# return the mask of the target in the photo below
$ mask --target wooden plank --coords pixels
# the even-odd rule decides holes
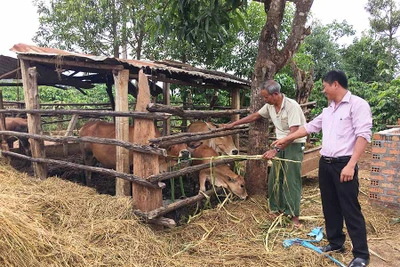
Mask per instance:
[[[319,167],[320,151],[321,147],[320,146],[306,151],[305,150],[304,156],[301,167],[301,176],[305,176],[306,175],[310,172],[318,168]]]
[[[129,70],[121,70],[123,71],[114,72],[115,92],[115,111],[127,112],[129,107],[128,106],[128,90],[129,74]],[[116,171],[123,173],[130,173],[129,150],[120,146],[116,146]],[[129,142],[129,117],[115,117],[116,139],[122,141]],[[116,196],[131,196],[131,182],[117,177],[116,180]]]
[[[162,189],[148,188],[137,184],[133,184],[132,191],[133,202],[136,210],[137,209],[144,211],[144,212],[156,209],[162,206]],[[158,156],[144,154],[133,152],[133,174],[142,177],[147,177],[153,174],[159,174],[159,167]],[[145,119],[135,119],[134,124],[134,139],[136,144],[148,144],[148,139],[156,137],[156,129],[153,120]],[[136,111],[146,111],[146,107],[151,101],[150,92],[146,75],[145,75],[142,70],[139,73],[138,95],[137,98]]]
[[[37,72],[36,67],[30,67],[29,62],[21,59],[21,68],[25,101],[27,109],[40,109],[39,103],[39,99],[37,81]],[[41,122],[41,118],[39,114],[27,114],[28,132],[32,134],[42,134]],[[34,158],[45,158],[44,140],[29,139],[32,156]],[[45,163],[33,162],[34,175],[40,179],[46,179],[48,173],[47,164]]]
[[[231,105],[232,109],[236,110],[240,110],[240,90],[236,88],[231,91]],[[239,145],[239,134],[237,134],[232,136],[234,142],[239,151],[240,150]],[[231,115],[231,123],[240,119],[240,115],[238,114],[234,114],[236,115]]]

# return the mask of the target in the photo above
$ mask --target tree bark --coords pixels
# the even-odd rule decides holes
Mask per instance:
[[[265,10],[267,13],[267,21],[261,32],[259,43],[258,54],[253,75],[250,109],[251,113],[256,112],[265,104],[260,96],[259,84],[269,79],[273,79],[274,75],[286,65],[293,55],[298,49],[301,42],[308,33],[309,35],[309,29],[305,25],[313,0],[292,0],[296,7],[291,33],[283,46],[278,42],[279,40],[281,28],[285,7],[287,1],[283,0],[265,1]],[[249,195],[260,194],[266,194],[267,188],[267,166],[266,161],[254,161],[248,160],[246,167],[246,184]],[[252,154],[262,154],[267,150],[268,140],[268,120],[261,120],[251,123],[249,134],[248,151]]]

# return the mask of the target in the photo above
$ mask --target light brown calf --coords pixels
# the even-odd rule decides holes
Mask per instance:
[[[214,149],[216,152],[228,155],[237,155],[239,152],[233,141],[233,140],[232,136],[228,135],[228,136],[217,137],[205,140],[203,140],[203,144],[204,144]],[[188,128],[188,132],[206,132],[219,128],[219,126],[213,123],[209,122],[200,121],[196,121],[196,122],[191,123]]]
[[[205,185],[207,181],[216,186],[221,186],[228,189],[233,193],[242,199],[246,199],[248,195],[245,186],[245,182],[243,176],[237,174],[232,171],[227,164],[224,164],[213,167],[212,170],[210,168],[201,170],[199,174],[200,191],[205,191],[206,189]],[[191,151],[193,158],[200,158],[215,157],[219,154],[212,148],[204,144]],[[193,160],[193,165],[209,163],[211,159]]]

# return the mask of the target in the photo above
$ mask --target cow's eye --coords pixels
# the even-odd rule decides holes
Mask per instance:
[[[235,182],[233,181],[235,180],[230,177],[228,177],[228,181],[231,182]]]

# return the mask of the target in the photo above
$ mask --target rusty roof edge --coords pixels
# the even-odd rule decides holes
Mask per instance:
[[[105,56],[97,56],[89,54],[83,54],[61,50],[59,49],[22,44],[21,43],[13,46],[10,50],[16,52],[17,54],[37,56],[50,56],[72,58],[88,59],[97,62],[103,62],[107,64],[121,64],[127,67],[142,68],[140,69],[148,68],[156,70],[166,71],[170,73],[185,74],[194,77],[200,77],[204,79],[209,79],[217,81],[229,82],[234,84],[238,84],[251,87],[251,82],[240,78],[227,77],[222,75],[214,74],[207,70],[201,71],[203,69],[193,67],[193,70],[189,70],[172,66],[169,66],[160,62],[156,62],[130,59],[122,59]]]

